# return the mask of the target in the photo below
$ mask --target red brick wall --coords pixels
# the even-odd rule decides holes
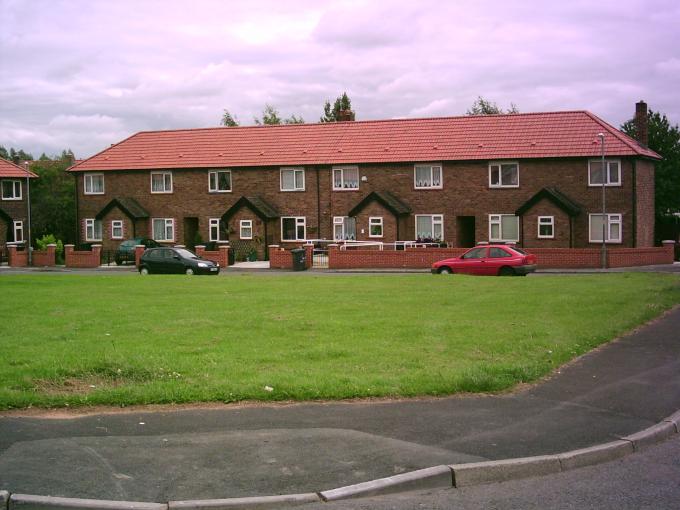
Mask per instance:
[[[355,249],[341,250],[336,247],[329,247],[329,269],[379,268],[429,268],[435,261],[458,256],[466,250],[458,248],[414,248],[403,251],[380,251],[376,249]],[[572,249],[564,248],[533,248],[526,250],[537,256],[539,268],[601,268],[601,253],[599,249],[593,248]],[[628,267],[658,264],[669,264],[673,262],[673,245],[669,244],[662,247],[648,248],[608,248],[608,267]]]
[[[228,258],[229,246],[225,245],[219,246],[219,250],[209,251],[205,250],[204,246],[199,245],[195,247],[195,252],[198,256],[203,258],[214,262],[219,264],[220,268],[227,268],[229,264],[228,263]]]
[[[74,251],[74,245],[64,245],[65,259],[65,263],[66,267],[77,268],[95,268],[100,266],[101,245],[93,245],[91,251]]]
[[[51,267],[56,265],[56,244],[50,244],[45,251],[34,250],[32,253],[32,265],[40,267]]]
[[[277,245],[269,246],[269,260],[271,269],[292,269],[293,266],[292,261],[292,255],[290,250]],[[313,253],[314,247],[311,245],[307,245],[299,246],[294,247],[295,249],[301,247],[305,249],[305,265],[307,269],[311,268],[313,265]]]

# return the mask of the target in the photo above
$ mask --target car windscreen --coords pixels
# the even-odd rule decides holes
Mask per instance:
[[[196,255],[188,250],[184,249],[176,249],[175,252],[181,256],[183,258],[192,259],[194,259],[199,258]]]

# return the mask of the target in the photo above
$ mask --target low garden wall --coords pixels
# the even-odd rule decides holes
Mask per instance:
[[[292,269],[293,267],[291,251],[278,245],[269,245],[269,260],[271,269]],[[305,265],[308,269],[312,267],[313,263],[313,253],[314,247],[311,245],[303,245],[299,248],[304,248],[306,252],[305,255]]]
[[[217,250],[212,250],[210,251],[205,249],[205,246],[201,245],[197,245],[195,248],[196,255],[205,259],[218,263],[221,268],[227,268],[229,265],[229,245],[220,245]]]
[[[11,267],[26,267],[28,264],[28,253],[26,249],[22,246],[21,247],[16,245],[9,244],[7,245],[8,255],[8,265]]]
[[[463,248],[409,248],[397,251],[381,251],[377,249],[353,249],[341,250],[336,246],[330,245],[328,255],[328,269],[385,268],[429,268],[436,261],[461,255],[467,249]],[[567,248],[533,248],[525,250],[537,256],[539,268],[601,268],[601,253],[600,248],[571,249]],[[635,248],[625,248],[607,247],[607,265],[611,268],[673,263],[674,253],[674,242],[664,242],[663,247]]]
[[[34,250],[31,252],[32,266],[41,267],[52,267],[56,265],[56,244],[48,244],[46,250]],[[11,267],[28,267],[28,252],[24,247],[20,251],[18,245],[7,245],[8,253],[8,265]]]
[[[99,267],[101,254],[101,245],[92,245],[91,250],[76,251],[74,244],[64,245],[64,250],[65,266],[73,268],[94,268]]]

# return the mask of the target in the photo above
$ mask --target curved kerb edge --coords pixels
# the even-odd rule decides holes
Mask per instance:
[[[558,454],[462,464],[441,465],[352,485],[314,493],[204,500],[172,501],[164,504],[55,497],[19,494],[11,494],[6,491],[0,491],[0,510],[140,510],[261,509],[297,506],[312,502],[329,501],[386,494],[411,490],[469,486],[514,480],[529,477],[546,475],[615,460],[667,439],[680,432],[680,410],[673,415],[646,429],[610,442]]]

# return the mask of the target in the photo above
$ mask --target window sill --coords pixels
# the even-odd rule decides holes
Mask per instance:
[[[344,192],[351,192],[360,191],[360,189],[358,188],[333,188],[333,191]]]
[[[83,192],[83,195],[87,196],[94,195],[105,195],[105,192]]]
[[[302,192],[306,191],[304,188],[302,189],[280,189],[280,192]]]
[[[1,198],[2,201],[20,201],[24,199],[21,197],[17,198]]]
[[[431,190],[442,190],[443,188],[443,186],[434,187],[434,186],[432,187],[416,187],[412,188],[415,190],[420,191],[426,190],[424,191]]]
[[[217,194],[232,193],[233,190],[209,190],[209,194]]]
[[[174,192],[172,191],[152,191],[149,193],[154,194],[171,194]]]
[[[590,188],[602,188],[602,184],[595,184],[589,183],[588,186]],[[616,184],[605,184],[604,187],[622,187],[622,184],[620,183]]]
[[[519,184],[517,185],[491,185],[490,184],[489,189],[515,189],[520,187]]]

